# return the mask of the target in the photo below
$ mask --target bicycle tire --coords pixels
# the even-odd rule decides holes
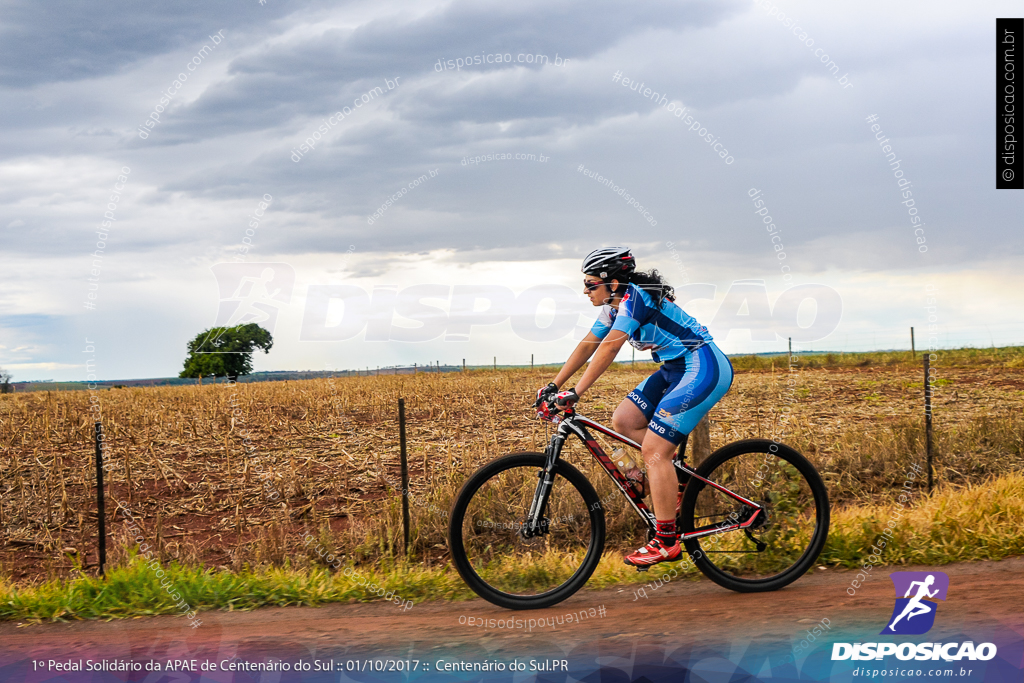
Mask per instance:
[[[588,507],[590,527],[590,543],[582,563],[567,581],[548,591],[534,595],[521,595],[502,591],[489,584],[474,568],[467,554],[463,536],[463,524],[466,512],[474,496],[487,481],[512,468],[528,468],[539,472],[545,464],[546,456],[542,453],[522,452],[502,456],[488,463],[476,471],[465,483],[457,496],[450,512],[449,535],[449,546],[453,563],[466,584],[480,597],[498,606],[514,610],[537,609],[552,606],[572,596],[586,584],[601,559],[605,541],[604,512],[600,504],[598,495],[588,479],[577,469],[569,463],[559,460],[556,465],[555,475],[562,478],[575,488]]]
[[[695,565],[705,576],[719,585],[737,592],[764,592],[777,590],[790,584],[808,571],[817,559],[827,539],[830,517],[827,489],[817,470],[804,456],[790,447],[765,439],[748,439],[729,444],[715,451],[694,470],[703,477],[715,482],[715,470],[738,456],[754,454],[771,454],[789,463],[803,476],[812,495],[815,507],[813,534],[805,550],[791,566],[770,577],[753,579],[743,578],[716,565],[701,544],[702,540],[719,538],[722,534],[684,541],[684,545]],[[686,532],[695,530],[697,498],[707,485],[692,477],[685,490],[680,513],[681,532]],[[725,532],[732,535],[740,532]]]

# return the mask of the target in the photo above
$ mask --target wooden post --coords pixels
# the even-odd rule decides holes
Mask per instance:
[[[790,336],[788,339],[788,365],[792,367],[792,340]]]
[[[707,415],[705,415],[691,433],[693,444],[691,453],[693,458],[692,463],[694,467],[705,460],[711,453],[711,449],[709,427],[709,420]]]
[[[97,483],[98,546],[99,575],[104,577],[104,570],[106,559],[106,540],[105,517],[103,471],[104,436],[102,423],[95,421],[95,448]]]
[[[417,372],[417,365],[418,364],[414,363],[414,376]]]
[[[400,458],[402,489],[403,546],[403,553],[408,557],[410,537],[410,518],[408,497],[409,489],[409,479],[407,453],[405,410],[404,398],[399,398],[399,407],[400,447]]]
[[[466,361],[464,357],[462,360],[462,369],[464,373],[466,369]]]
[[[493,360],[493,369],[496,370],[496,355]]]
[[[925,420],[926,442],[926,454],[928,473],[928,491],[931,492],[933,485],[933,447],[932,442],[933,438],[932,423],[932,387],[930,375],[930,365],[929,358],[930,354],[926,353],[923,356],[924,360],[925,396]]]
[[[534,354],[531,353],[531,372],[534,368]]]
[[[912,325],[910,328],[910,335],[912,351],[912,358],[916,358],[915,342],[914,335],[914,328]]]

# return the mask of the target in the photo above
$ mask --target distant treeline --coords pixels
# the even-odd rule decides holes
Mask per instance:
[[[845,353],[841,352],[809,351],[794,352],[794,368],[830,368],[903,365],[912,362],[921,362],[923,351],[885,350],[881,351]],[[322,378],[376,375],[411,374],[415,372],[452,372],[462,370],[462,365],[405,366],[363,370],[283,371],[257,372],[239,377],[239,383],[301,380]],[[1024,367],[1024,346],[948,349],[936,350],[936,363],[949,366],[997,365],[1007,367]],[[738,354],[729,356],[735,370],[755,371],[786,368],[789,361],[787,352],[758,354]],[[197,385],[200,380],[187,378],[151,378],[95,382],[98,389],[112,389],[145,386]],[[38,391],[64,391],[87,390],[89,382],[12,382],[9,386],[13,392]],[[466,370],[523,369],[524,365],[491,365],[466,366]],[[227,378],[203,378],[201,384],[228,383]],[[535,368],[558,367],[562,364],[536,364]],[[618,366],[630,366],[631,360],[617,361]],[[651,364],[651,359],[637,359],[636,363]]]

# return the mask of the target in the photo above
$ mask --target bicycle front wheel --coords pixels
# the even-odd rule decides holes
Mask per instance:
[[[710,455],[696,470],[697,474],[763,507],[763,511],[754,516],[754,509],[713,486],[691,477],[685,489],[679,520],[684,533],[719,525],[724,526],[754,520],[747,531],[728,531],[683,542],[699,570],[719,585],[740,592],[773,591],[790,584],[811,568],[820,553],[828,534],[830,514],[826,487],[813,465],[793,448],[764,439],[749,439],[727,445]]]
[[[525,527],[546,457],[539,453],[516,453],[496,459],[480,469],[465,483],[452,508],[449,529],[449,542],[454,565],[469,587],[481,597],[496,605],[510,609],[533,609],[551,606],[570,597],[587,582],[600,560],[605,538],[604,516],[595,490],[583,474],[569,463],[558,461],[544,516],[541,533],[531,534]]]

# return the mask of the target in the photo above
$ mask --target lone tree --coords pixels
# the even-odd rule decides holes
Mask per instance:
[[[12,374],[3,368],[0,368],[0,393],[10,393],[10,381],[12,378]]]
[[[271,334],[255,323],[229,327],[215,327],[198,334],[187,346],[189,354],[185,361],[184,368],[179,377],[183,378],[214,377],[226,377],[237,382],[238,376],[252,373],[252,353],[257,349],[261,349],[268,354],[273,342]]]

